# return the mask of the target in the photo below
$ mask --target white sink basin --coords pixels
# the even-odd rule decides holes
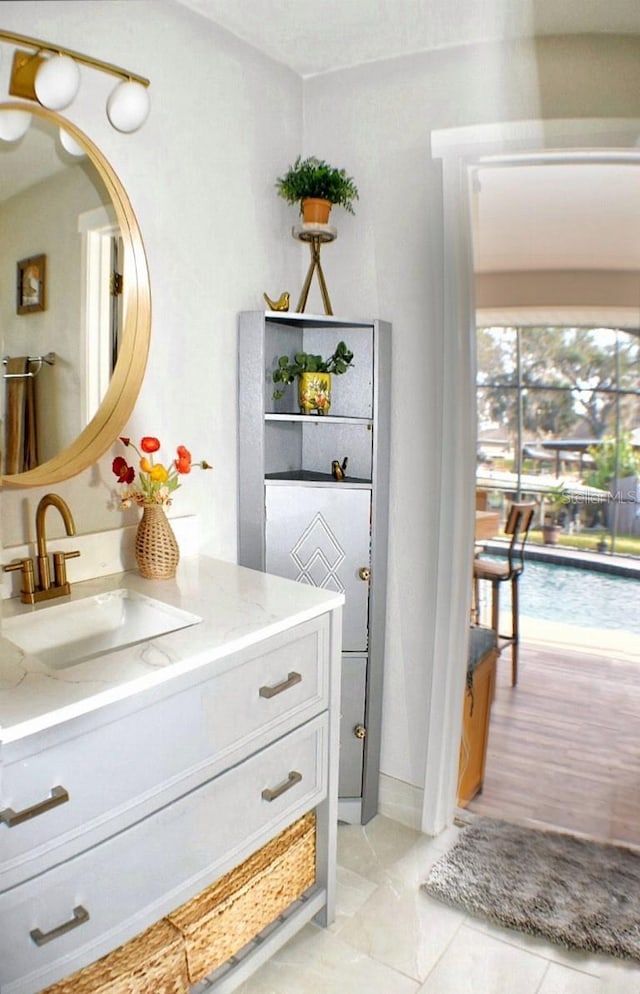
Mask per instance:
[[[201,622],[203,618],[131,590],[119,589],[79,600],[38,608],[31,613],[3,619],[2,634],[25,653],[36,657],[48,667],[55,670],[64,669],[112,651],[139,643]]]

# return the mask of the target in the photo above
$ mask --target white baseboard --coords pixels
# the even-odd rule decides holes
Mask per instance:
[[[378,809],[379,813],[408,827],[421,831],[423,796],[423,790],[415,786],[382,773],[379,777],[379,794]]]

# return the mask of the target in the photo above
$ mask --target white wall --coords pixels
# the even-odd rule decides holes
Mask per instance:
[[[447,555],[451,535],[437,532],[442,505],[453,496],[440,491],[440,478],[453,478],[461,453],[442,447],[444,419],[467,418],[472,395],[457,396],[443,341],[443,275],[440,169],[429,157],[430,130],[476,123],[543,117],[640,116],[640,43],[634,39],[601,38],[549,39],[542,43],[446,50],[301,81],[204,21],[169,2],[3,2],[3,27],[46,38],[130,68],[151,78],[152,115],[143,129],[132,137],[116,134],[96,107],[112,84],[93,77],[69,116],[101,146],[127,187],[141,226],[149,256],[154,312],[151,353],[145,384],[129,428],[132,435],[156,434],[170,446],[183,442],[215,465],[214,473],[190,478],[177,498],[177,510],[202,512],[202,551],[233,560],[236,550],[236,312],[262,306],[262,291],[297,290],[308,259],[289,235],[293,211],[274,195],[273,180],[299,152],[320,154],[355,176],[361,195],[356,218],[336,213],[338,240],[323,251],[323,263],[335,312],[388,318],[394,325],[392,489],[387,669],[384,709],[383,772],[419,789],[424,785],[430,697],[437,670],[434,666],[434,615],[457,597],[466,602],[467,591],[435,586],[435,563]],[[69,500],[83,530],[102,528],[111,484],[108,457],[97,468],[58,488]],[[39,493],[5,494],[2,507],[5,545],[31,521]],[[6,62],[0,80],[6,93]],[[445,387],[445,372],[455,389]]]

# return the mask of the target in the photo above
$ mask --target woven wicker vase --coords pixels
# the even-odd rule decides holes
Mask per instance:
[[[179,560],[179,548],[173,531],[162,506],[157,504],[144,506],[142,518],[138,525],[135,544],[135,555],[139,571],[143,577],[151,579],[167,579],[175,576]]]

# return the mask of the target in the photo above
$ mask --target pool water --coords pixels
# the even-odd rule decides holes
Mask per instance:
[[[640,579],[631,578],[583,569],[533,561],[527,561],[519,583],[521,616],[532,619],[554,621],[581,627],[600,628],[629,632],[640,635]]]

